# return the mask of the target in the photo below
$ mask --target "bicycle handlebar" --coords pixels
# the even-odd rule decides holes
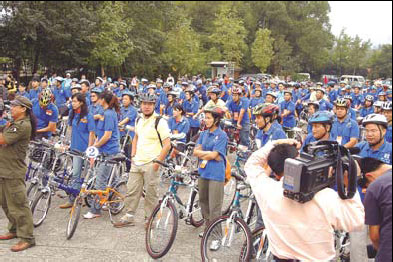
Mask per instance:
[[[157,163],[157,164],[161,165],[166,168],[170,168],[170,166],[158,160],[153,160],[153,163]]]

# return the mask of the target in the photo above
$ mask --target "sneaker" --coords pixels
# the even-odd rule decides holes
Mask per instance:
[[[200,234],[199,232],[199,238],[203,238],[204,234],[204,232],[203,230]]]
[[[83,216],[85,220],[86,219],[92,219],[97,218],[102,216],[99,214],[95,214],[89,211],[88,213]]]
[[[216,240],[212,241],[212,242],[210,246],[210,250],[213,251],[217,251],[220,247],[221,245],[220,240]]]
[[[135,224],[135,220],[133,215],[126,214],[121,218],[119,222],[114,223],[113,226],[117,228],[120,228],[128,226],[134,226]]]

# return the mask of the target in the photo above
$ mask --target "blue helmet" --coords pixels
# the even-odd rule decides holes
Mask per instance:
[[[335,86],[335,82],[331,81],[330,82],[329,81],[327,85],[333,87]]]
[[[132,99],[135,97],[135,94],[132,92],[128,90],[124,90],[126,91],[123,91],[121,96],[124,97],[122,96],[127,95]]]
[[[93,88],[91,91],[91,93],[95,93],[98,94],[102,93],[102,90],[99,88]]]
[[[328,111],[319,111],[315,113],[311,116],[311,117],[308,122],[312,124],[315,123],[323,123],[332,124],[334,120],[334,114]]]

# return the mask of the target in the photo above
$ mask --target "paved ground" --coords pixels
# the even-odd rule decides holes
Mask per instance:
[[[14,253],[9,250],[12,245],[18,242],[16,239],[9,241],[0,242],[0,261],[79,261],[83,260],[88,261],[153,261],[146,252],[145,243],[145,232],[143,224],[143,201],[141,201],[136,220],[137,226],[119,229],[112,226],[107,213],[102,217],[92,220],[85,220],[81,219],[74,237],[70,240],[66,240],[65,232],[68,219],[68,211],[58,209],[58,206],[65,201],[57,196],[53,200],[48,216],[44,223],[34,231],[36,238],[37,246],[19,253]],[[164,258],[157,261],[201,261],[199,252],[200,244],[200,239],[198,235],[202,228],[196,230],[194,227],[185,225],[185,221],[180,221],[177,236],[172,248]],[[0,210],[0,233],[6,232],[7,220],[2,210]],[[85,207],[82,214],[87,213],[87,207]]]

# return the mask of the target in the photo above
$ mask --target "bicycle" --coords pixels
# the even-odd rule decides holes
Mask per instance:
[[[157,259],[166,255],[172,246],[176,236],[179,219],[185,219],[186,225],[191,225],[195,227],[203,226],[204,220],[201,215],[199,204],[198,189],[196,182],[198,175],[196,172],[190,174],[191,180],[191,184],[180,183],[178,178],[181,178],[187,175],[183,173],[180,166],[172,166],[158,161],[154,161],[170,171],[171,177],[171,184],[168,190],[159,202],[149,219],[146,234],[146,247],[147,251],[152,258]],[[177,194],[177,190],[179,186],[186,186],[190,188],[190,192],[187,204],[183,204]],[[179,213],[177,210],[176,205],[180,208]]]
[[[44,174],[42,177],[43,185],[38,188],[34,201],[32,202],[31,209],[33,217],[33,223],[34,227],[39,227],[43,223],[46,218],[50,208],[51,202],[52,197],[58,189],[65,191],[68,194],[74,195],[75,196],[79,194],[79,190],[76,190],[70,186],[68,184],[70,176],[65,173],[62,175],[56,175],[56,171],[58,168],[56,165],[58,159],[65,155],[70,156],[81,156],[81,153],[75,151],[71,151],[66,153],[56,153],[53,163],[48,175]]]
[[[270,251],[266,231],[264,227],[258,227],[260,228],[254,230],[252,233],[252,247],[250,256],[253,261],[264,262],[272,262],[274,258],[273,259],[273,255]]]
[[[229,214],[221,216],[212,221],[205,231],[201,243],[201,251],[202,261],[249,261],[252,248],[252,236],[248,225],[251,221],[253,209],[248,210],[249,214],[246,215],[246,220],[243,219],[243,214],[240,205],[240,200],[243,198],[250,198],[250,196],[240,194],[240,192],[248,187],[250,187],[244,183],[244,178],[234,174],[235,178],[239,180],[242,183],[237,184],[236,191],[236,195]],[[255,200],[253,203],[255,211]]]
[[[127,188],[125,181],[116,182],[115,176],[118,172],[119,167],[123,161],[128,160],[125,156],[121,154],[111,157],[99,156],[98,149],[90,147],[87,150],[85,161],[89,161],[88,169],[79,193],[75,199],[73,206],[71,209],[69,220],[66,230],[66,237],[69,241],[73,236],[77,228],[83,203],[83,199],[89,196],[94,196],[95,200],[93,204],[101,206],[109,212],[109,216],[112,224],[115,224],[112,216],[120,213],[124,207],[124,201]],[[88,189],[88,182],[90,177],[95,173],[94,164],[94,160],[104,164],[111,164],[113,167],[105,190],[98,190]]]

